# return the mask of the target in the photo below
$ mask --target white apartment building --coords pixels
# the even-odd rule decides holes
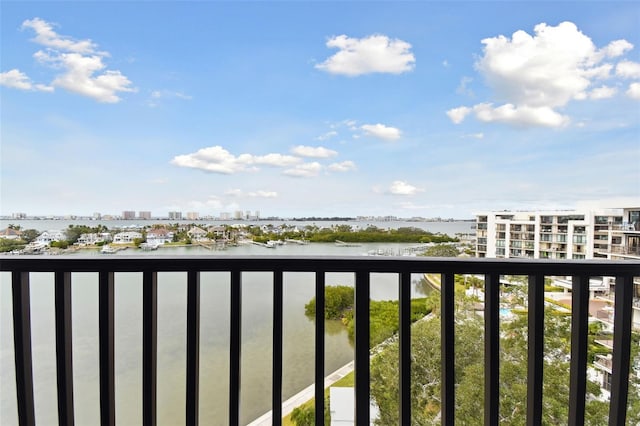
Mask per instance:
[[[620,245],[621,240],[614,237],[610,230],[623,225],[622,209],[608,209],[600,211],[502,211],[484,212],[476,214],[476,257],[501,258],[566,259],[588,259],[609,257],[602,249]]]

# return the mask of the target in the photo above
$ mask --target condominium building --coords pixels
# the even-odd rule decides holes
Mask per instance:
[[[186,215],[186,219],[189,220],[198,220],[199,218],[199,213],[197,212],[187,212]]]
[[[566,259],[581,259],[608,258],[608,254],[602,251],[605,248],[618,247],[622,240],[613,236],[611,230],[623,225],[622,209],[609,209],[600,211],[504,211],[484,212],[476,215],[476,257],[503,258]]]
[[[151,220],[151,212],[149,211],[139,211],[138,215],[139,219]]]
[[[123,211],[122,214],[122,218],[126,220],[131,220],[135,219],[135,211]]]
[[[169,211],[168,214],[168,219],[171,220],[182,220],[182,212],[178,211]]]

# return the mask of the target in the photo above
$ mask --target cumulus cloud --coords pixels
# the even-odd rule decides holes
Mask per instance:
[[[401,136],[401,131],[398,129],[393,127],[389,127],[379,123],[377,124],[366,124],[361,126],[361,128],[367,135],[375,137],[381,139],[389,141],[393,141],[398,140]]]
[[[634,99],[640,100],[640,83],[638,82],[633,82],[635,83],[631,83],[627,91],[626,90],[626,95],[631,98]]]
[[[175,156],[170,163],[180,167],[194,168],[209,172],[223,174],[232,174],[240,172],[256,170],[256,166],[260,165],[264,165],[276,167],[287,167],[299,163],[301,160],[297,157],[273,153],[262,156],[257,156],[249,154],[243,154],[235,156],[221,146],[213,146],[200,149],[194,153]]]
[[[322,169],[322,165],[317,162],[310,163],[306,163],[297,165],[293,168],[285,170],[283,174],[294,177],[313,177],[318,175]]]
[[[292,148],[291,152],[297,156],[315,158],[328,158],[336,156],[338,154],[336,151],[323,147],[315,147],[299,145]]]
[[[618,63],[616,67],[616,75],[625,78],[640,78],[640,63],[626,60]]]
[[[598,82],[612,77],[613,63],[606,61],[621,56],[634,46],[625,40],[616,40],[601,49],[597,48],[589,37],[580,31],[573,22],[563,22],[555,27],[542,23],[535,26],[533,35],[521,30],[514,32],[510,38],[502,35],[482,40],[483,54],[475,65],[501,104],[486,102],[470,107],[451,108],[447,113],[452,122],[458,124],[472,112],[479,120],[487,122],[499,122],[516,125],[558,127],[566,125],[571,119],[557,111],[573,100],[598,99],[613,96],[615,90]],[[620,70],[616,69],[616,74],[632,73],[624,62],[620,62]]]
[[[613,97],[617,92],[617,89],[613,87],[604,86],[600,86],[602,87],[594,88],[589,94],[589,98],[592,99],[604,99]]]
[[[385,35],[372,35],[361,39],[348,37],[344,34],[330,38],[325,45],[330,48],[336,48],[340,50],[322,63],[315,65],[316,68],[330,73],[351,76],[357,76],[372,73],[385,73],[398,74],[413,70],[415,63],[415,58],[411,50],[411,44],[398,39],[391,39]]]
[[[401,195],[405,196],[410,195],[414,195],[422,190],[404,181],[397,180],[392,183],[389,188],[389,193],[396,195]]]
[[[356,166],[354,162],[352,161],[342,161],[344,162],[337,163],[333,163],[328,166],[328,170],[338,172],[345,172],[349,171],[356,170]]]
[[[457,124],[461,123],[472,110],[471,108],[463,106],[451,109],[446,112],[448,116],[453,123]]]
[[[34,90],[52,91],[52,87],[58,87],[96,100],[105,103],[118,103],[121,99],[119,95],[122,92],[135,92],[131,81],[118,70],[107,70],[103,59],[109,56],[108,52],[97,51],[97,45],[89,39],[83,40],[77,40],[70,37],[58,34],[54,29],[53,25],[39,18],[23,21],[22,29],[34,30],[36,36],[31,40],[47,49],[38,51],[33,55],[36,60],[54,70],[58,73],[50,85],[38,84],[26,89],[31,83],[27,76],[17,70],[13,70],[3,74],[13,73],[10,77],[19,77],[20,84],[14,87],[25,90]]]
[[[30,91],[40,91],[53,92],[54,88],[53,87],[41,84],[33,84],[30,78],[24,73],[15,68],[11,70],[0,74],[0,85],[16,89]]]

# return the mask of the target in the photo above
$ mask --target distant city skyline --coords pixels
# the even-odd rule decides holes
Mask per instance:
[[[0,216],[26,211],[30,216],[135,212],[160,217],[177,211],[209,216],[259,210],[262,217],[341,217],[373,216],[471,218],[476,211],[605,208],[640,204],[640,5],[635,2],[237,2],[50,2],[3,2],[0,17],[0,104]]]

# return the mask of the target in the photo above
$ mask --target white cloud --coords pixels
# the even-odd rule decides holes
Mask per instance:
[[[10,86],[25,90],[53,91],[53,87],[59,87],[104,103],[117,103],[122,99],[118,96],[122,92],[135,92],[131,81],[118,70],[107,70],[102,58],[109,57],[108,52],[97,52],[97,45],[90,40],[76,40],[70,37],[57,34],[53,29],[53,25],[39,18],[23,21],[22,28],[33,30],[36,34],[32,41],[46,47],[46,50],[39,50],[33,55],[35,59],[59,73],[49,85],[37,84],[33,86],[27,76],[17,70],[12,70],[7,73],[15,71],[20,74],[13,73],[13,77],[19,77],[18,81],[12,81],[19,85]]]
[[[518,106],[511,104],[506,104],[494,108],[492,104],[486,103],[475,105],[473,109],[478,120],[485,122],[499,122],[517,125],[530,126],[560,127],[568,124],[569,118],[558,113],[551,108],[543,106],[539,107],[531,107],[526,105]]]
[[[627,96],[633,99],[637,99],[640,100],[640,82],[635,82],[630,84],[628,90],[625,92]]]
[[[339,134],[335,131],[330,131],[326,133],[317,137],[316,136],[316,140],[323,141],[329,139],[338,135]]]
[[[22,29],[29,28],[35,31],[36,37],[32,40],[36,43],[56,50],[60,50],[85,54],[89,54],[94,53],[97,46],[90,39],[77,41],[70,37],[57,34],[53,29],[53,25],[37,17],[30,20],[25,20],[22,24]]]
[[[456,93],[463,95],[471,96],[475,96],[472,90],[468,88],[468,86],[473,80],[472,78],[464,76],[461,80],[459,85],[456,90]]]
[[[166,99],[172,99],[191,100],[194,98],[191,96],[178,91],[160,90],[151,91],[150,98],[146,103],[151,107],[155,107],[159,105],[161,100]]]
[[[399,139],[401,136],[401,131],[398,129],[393,127],[389,127],[379,123],[377,124],[366,124],[361,126],[361,128],[367,135],[389,141],[393,141]]]
[[[613,87],[604,86],[600,86],[602,87],[594,88],[589,94],[589,98],[592,99],[604,99],[613,97],[617,92],[617,89]]]
[[[294,168],[285,170],[283,174],[294,177],[313,177],[318,175],[322,169],[322,165],[317,162],[311,162],[313,163],[308,163],[297,165]]]
[[[258,190],[259,191],[251,192],[247,193],[247,196],[253,198],[276,198],[278,195],[278,193],[274,191],[270,191]]]
[[[387,73],[398,74],[413,70],[416,59],[410,50],[412,45],[404,41],[397,39],[391,39],[385,35],[372,35],[361,39],[348,37],[344,34],[330,38],[326,43],[327,47],[340,49],[337,53],[330,57],[322,63],[314,66],[318,69],[334,74],[339,74],[351,76],[355,76],[372,73]]]
[[[640,78],[640,63],[626,60],[618,63],[616,67],[616,75],[625,78]]]
[[[397,181],[392,182],[389,188],[389,193],[396,195],[413,195],[422,190],[404,181]]]
[[[471,108],[464,106],[460,107],[451,109],[446,112],[447,115],[454,124],[459,124],[465,119],[468,114],[472,112]]]
[[[171,160],[171,164],[181,167],[194,168],[214,173],[229,174],[246,171],[256,170],[255,165],[264,165],[278,167],[287,167],[298,163],[302,160],[296,157],[279,154],[269,154],[262,156],[256,156],[249,154],[242,154],[236,157],[228,151],[220,146],[213,146],[211,147],[203,148],[194,153],[183,155],[178,155]]]
[[[319,158],[328,158],[336,156],[338,154],[336,151],[322,147],[313,147],[300,145],[292,148],[291,151],[294,154],[302,157]]]
[[[475,65],[502,104],[497,106],[486,102],[471,107],[461,107],[450,109],[447,113],[452,122],[458,124],[472,111],[480,121],[530,126],[559,127],[566,125],[571,119],[557,110],[575,100],[598,99],[613,96],[615,90],[607,86],[593,87],[598,80],[610,78],[613,64],[603,61],[623,55],[634,46],[625,40],[616,40],[599,50],[589,37],[583,34],[573,22],[563,22],[555,27],[542,23],[535,26],[533,36],[522,30],[514,32],[510,38],[502,35],[482,40],[483,54]],[[621,72],[626,72],[624,64]]]
[[[33,84],[29,77],[24,73],[15,68],[11,70],[0,74],[0,85],[16,89],[30,91],[35,90],[40,91],[53,92],[55,88],[41,84]]]
[[[345,172],[353,170],[356,170],[356,166],[354,162],[352,161],[342,161],[344,162],[337,163],[333,163],[328,166],[328,170],[338,172]]]
[[[238,197],[242,195],[243,194],[242,190],[238,189],[229,189],[224,192],[225,195],[233,197]]]

